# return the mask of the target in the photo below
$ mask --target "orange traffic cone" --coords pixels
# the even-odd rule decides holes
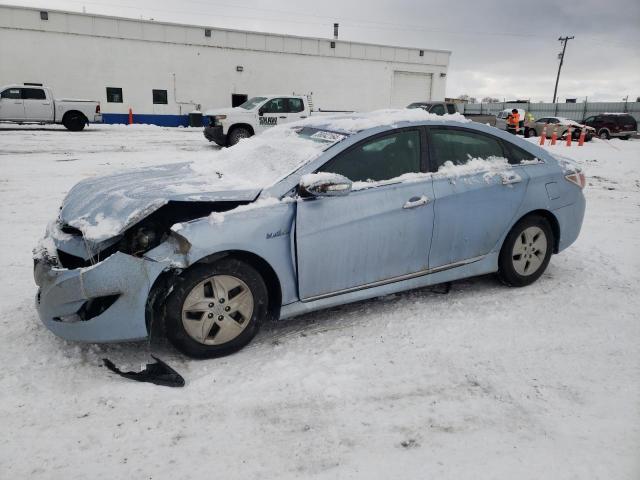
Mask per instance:
[[[544,145],[546,141],[547,127],[548,124],[545,124],[544,128],[543,126],[543,130],[540,138],[539,145],[543,146]]]
[[[554,127],[554,129],[552,133],[551,140],[551,146],[556,145],[557,137],[557,127]]]
[[[567,136],[566,141],[566,146],[569,147],[571,146],[572,142],[572,129],[573,128],[569,127],[567,132],[566,135]]]
[[[583,146],[584,142],[585,142],[586,132],[586,128],[583,127],[581,130],[581,133],[580,133],[578,146]]]
[[[129,108],[128,113],[128,121],[129,125],[133,124],[133,115],[132,108]]]

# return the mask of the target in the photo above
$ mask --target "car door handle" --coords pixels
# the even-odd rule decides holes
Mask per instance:
[[[280,119],[284,119],[288,117],[285,116],[279,116]]]
[[[298,117],[304,119],[308,117],[305,115],[301,115],[303,116]]]
[[[502,184],[505,185],[509,185],[519,183],[523,180],[522,179],[518,174],[512,173],[511,174],[507,174],[502,176]]]
[[[428,204],[430,200],[425,196],[424,195],[420,197],[413,197],[403,205],[403,209],[409,209],[414,208]]]

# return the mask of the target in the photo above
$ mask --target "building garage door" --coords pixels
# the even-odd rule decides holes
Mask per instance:
[[[401,71],[394,71],[393,84],[392,88],[391,103],[391,108],[403,108],[411,103],[419,101],[427,101],[431,99],[431,94],[432,74],[428,73],[409,72]]]

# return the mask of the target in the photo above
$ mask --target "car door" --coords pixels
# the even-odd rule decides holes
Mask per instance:
[[[262,132],[269,128],[283,123],[287,123],[288,119],[288,98],[272,98],[266,102],[258,111],[257,133]]]
[[[445,109],[443,105],[441,104],[436,104],[430,109],[430,113],[435,114],[441,116],[445,114]]]
[[[307,115],[305,111],[305,105],[303,99],[295,97],[288,98],[288,104],[287,121],[290,122],[296,121],[302,119],[307,118]]]
[[[25,119],[24,103],[22,99],[21,88],[8,88],[0,93],[0,120],[11,121],[21,121]]]
[[[328,161],[319,171],[338,173],[354,181],[354,188],[346,197],[298,198],[296,220],[296,242],[299,295],[303,301],[369,287],[398,280],[407,275],[420,274],[428,269],[428,256],[433,224],[433,189],[429,175],[416,175],[408,182],[398,176],[426,171],[426,157],[424,129],[412,128],[398,130],[366,139]]]
[[[25,119],[29,121],[51,121],[53,118],[53,107],[52,100],[47,97],[44,89],[40,88],[22,88],[22,96],[24,103]]]
[[[547,117],[542,117],[544,118],[536,119],[534,127],[537,135],[542,135],[543,132],[545,127],[549,124],[549,118]],[[550,136],[551,133],[548,129],[545,135]]]
[[[474,260],[491,252],[512,222],[524,198],[528,177],[522,166],[507,164],[500,166],[500,157],[509,158],[509,153],[501,140],[491,135],[459,127],[430,127],[428,131],[430,164],[434,170],[441,169],[434,177],[433,185],[435,198],[434,211],[434,231],[429,260],[429,267],[434,268]]]

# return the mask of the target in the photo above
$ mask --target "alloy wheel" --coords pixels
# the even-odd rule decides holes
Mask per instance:
[[[520,276],[528,276],[533,274],[538,271],[544,262],[548,246],[547,238],[545,232],[540,228],[536,226],[530,226],[522,231],[515,241],[512,252],[512,261],[514,269]]]
[[[234,276],[228,275],[215,275],[197,284],[186,297],[182,307],[182,323],[187,334],[196,341],[205,345],[220,345],[230,342],[241,334],[250,322],[254,308],[254,299],[251,291],[245,282]]]

